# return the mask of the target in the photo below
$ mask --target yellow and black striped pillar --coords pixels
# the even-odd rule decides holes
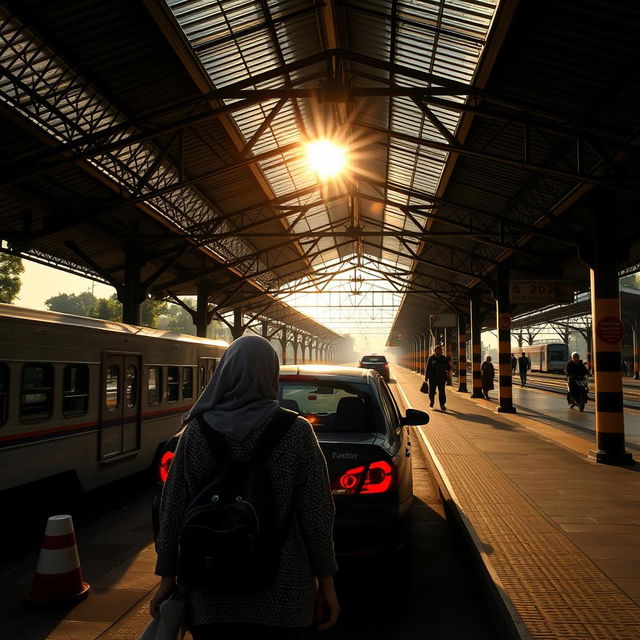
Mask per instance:
[[[459,314],[458,317],[458,392],[467,392],[467,369],[466,346],[466,342],[467,338],[466,333],[466,320],[464,314]]]
[[[450,364],[452,364],[452,350],[451,346],[452,332],[449,328],[444,328],[445,346],[445,355]],[[447,371],[447,378],[446,385],[451,387],[452,381],[452,365]]]
[[[511,333],[511,309],[509,295],[509,284],[507,270],[498,267],[497,271],[496,302],[498,345],[499,400],[498,412],[505,413],[515,413],[517,409],[513,406],[512,395]]]
[[[473,295],[470,300],[471,341],[472,361],[472,398],[483,398],[481,379],[481,324],[479,298]]]
[[[633,464],[632,454],[625,450],[625,443],[621,359],[621,346],[623,334],[623,326],[621,320],[618,276],[615,259],[605,259],[597,254],[595,268],[591,268],[591,295],[593,340],[595,356],[594,363],[596,413],[596,450],[590,451],[589,460],[610,464]]]

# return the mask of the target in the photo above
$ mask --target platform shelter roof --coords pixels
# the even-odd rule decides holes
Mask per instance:
[[[363,321],[376,324],[379,308],[394,310],[383,331],[404,334],[424,326],[429,313],[464,310],[473,291],[489,309],[495,270],[505,265],[515,277],[564,278],[583,289],[587,272],[575,245],[591,235],[585,211],[608,206],[615,211],[615,229],[622,239],[637,239],[640,222],[634,215],[639,194],[636,134],[640,119],[636,57],[640,11],[635,3],[624,3],[614,12],[606,1],[388,0],[131,0],[46,2],[35,0],[0,0],[0,142],[2,149],[0,223],[5,250],[120,286],[133,259],[141,265],[143,282],[154,297],[194,295],[205,288],[214,306],[292,323],[316,335],[322,321],[335,328],[345,307],[368,309]],[[346,150],[346,169],[327,181],[308,169],[306,144],[319,138],[331,139]],[[332,315],[313,314],[304,306],[309,297],[338,292]],[[640,261],[637,241],[621,249],[621,268]],[[376,304],[374,294],[383,292],[385,304]]]

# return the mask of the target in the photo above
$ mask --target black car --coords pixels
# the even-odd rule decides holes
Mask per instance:
[[[390,374],[388,362],[385,356],[381,355],[367,355],[362,357],[359,363],[359,368],[371,369],[375,370],[382,375],[386,382],[389,382],[390,378]]]
[[[334,536],[337,553],[341,555],[361,556],[381,554],[401,549],[406,541],[409,530],[409,511],[413,494],[410,452],[407,425],[427,424],[429,417],[425,412],[410,409],[402,416],[388,386],[381,377],[366,370],[350,367],[294,366],[281,366],[279,397],[281,406],[296,411],[312,424],[326,458],[336,510]],[[167,475],[179,434],[175,435],[169,442],[159,462],[160,489]],[[157,532],[157,512],[160,490],[154,502],[154,526]]]
[[[403,417],[387,384],[381,377],[365,369],[346,367],[317,367],[311,366],[281,366],[279,394],[281,405],[297,411],[310,421],[318,438],[327,462],[336,511],[334,534],[336,551],[344,555],[370,555],[393,551],[403,546],[409,529],[409,511],[413,494],[410,452],[407,425],[427,424],[429,417],[425,412],[409,409]]]

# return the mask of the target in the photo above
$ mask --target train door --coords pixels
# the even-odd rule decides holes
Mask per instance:
[[[202,391],[211,378],[220,359],[219,358],[203,357],[199,357],[198,362],[198,368],[199,390]]]
[[[140,394],[142,370],[140,355],[105,353],[103,357],[99,454],[100,460],[137,451],[140,447]]]

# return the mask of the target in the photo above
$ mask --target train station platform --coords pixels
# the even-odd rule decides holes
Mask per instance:
[[[501,634],[495,638],[549,639],[640,639],[640,469],[594,465],[585,460],[593,439],[538,421],[537,413],[522,408],[516,416],[495,413],[496,402],[473,398],[448,387],[447,412],[428,408],[427,397],[419,392],[421,375],[395,366],[392,387],[401,404],[430,411],[430,424],[415,429],[413,444],[424,453],[447,504],[450,519],[458,520],[470,541],[501,618]],[[78,528],[79,551],[85,578],[93,586],[89,598],[68,608],[28,606],[23,600],[36,564],[36,552],[20,559],[0,573],[0,637],[15,640],[137,640],[148,619],[148,603],[159,580],[153,574],[155,559],[148,505],[151,496],[142,496],[124,508]],[[457,609],[455,601],[437,609],[447,618]],[[422,591],[420,597],[433,598],[435,592]],[[465,604],[457,602],[460,615],[465,615]],[[419,571],[429,571],[429,564],[422,563]],[[425,633],[434,623],[424,620]]]
[[[417,443],[425,450],[445,500],[465,530],[481,562],[504,622],[505,637],[541,639],[598,638],[640,638],[640,475],[638,466],[625,468],[591,464],[585,458],[594,441],[538,421],[535,414],[526,410],[514,415],[497,414],[495,400],[474,399],[447,386],[447,412],[428,408],[427,396],[420,393],[421,375],[397,366],[393,370],[405,404],[430,411],[430,424],[416,429]]]

